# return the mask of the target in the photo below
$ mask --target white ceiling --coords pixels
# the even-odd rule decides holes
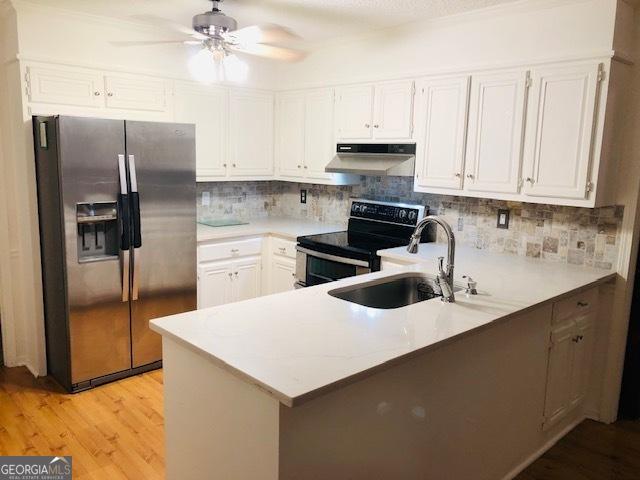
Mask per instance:
[[[223,12],[237,19],[240,27],[258,23],[276,23],[290,28],[309,43],[356,34],[421,19],[436,18],[511,2],[515,0],[227,0],[222,3]],[[190,26],[192,16],[212,8],[208,0],[30,0],[31,3],[98,15],[126,19],[139,15],[155,15]]]

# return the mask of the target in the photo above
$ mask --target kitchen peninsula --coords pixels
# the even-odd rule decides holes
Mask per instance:
[[[447,304],[436,298],[400,308],[384,310],[365,307],[328,295],[333,289],[420,272],[435,274],[437,257],[444,255],[445,245],[422,244],[418,255],[410,255],[402,248],[381,252],[383,271],[322,285],[154,320],[150,327],[163,336],[167,465],[167,478],[202,478],[204,471],[211,478],[294,479],[451,478],[495,479],[512,477],[585,417],[594,415],[599,389],[598,367],[590,362],[599,355],[598,332],[607,329],[604,302],[614,274],[610,271],[547,262],[465,248],[458,248],[455,281],[462,287],[469,274],[478,282],[478,296],[457,292],[456,303]]]

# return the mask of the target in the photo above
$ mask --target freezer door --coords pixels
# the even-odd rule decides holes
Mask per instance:
[[[196,225],[195,130],[193,125],[153,123],[126,121],[127,158],[129,162],[133,233],[132,270],[131,306],[132,363],[134,368],[160,360],[162,356],[161,337],[149,329],[149,321],[155,318],[196,309]],[[139,202],[139,213],[135,208]],[[140,226],[136,232],[137,222]]]
[[[58,117],[58,130],[61,193],[64,213],[65,258],[66,262],[71,368],[71,382],[74,384],[131,368],[129,303],[126,294],[129,288],[128,281],[127,259],[120,250],[117,230],[122,228],[120,215],[113,219],[120,191],[119,157],[125,154],[124,121],[68,117]]]

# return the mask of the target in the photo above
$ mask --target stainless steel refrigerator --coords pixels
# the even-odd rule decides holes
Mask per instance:
[[[196,309],[196,234],[195,131],[192,125],[56,116],[48,117],[33,117],[41,245],[48,371],[69,391],[74,392],[130,375],[161,367],[161,337],[147,327],[150,319]]]

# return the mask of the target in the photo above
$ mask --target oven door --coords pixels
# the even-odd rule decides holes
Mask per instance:
[[[334,281],[353,276],[369,273],[371,272],[370,264],[366,261],[337,256],[320,252],[297,246],[296,271],[297,282],[296,287],[306,287]]]

